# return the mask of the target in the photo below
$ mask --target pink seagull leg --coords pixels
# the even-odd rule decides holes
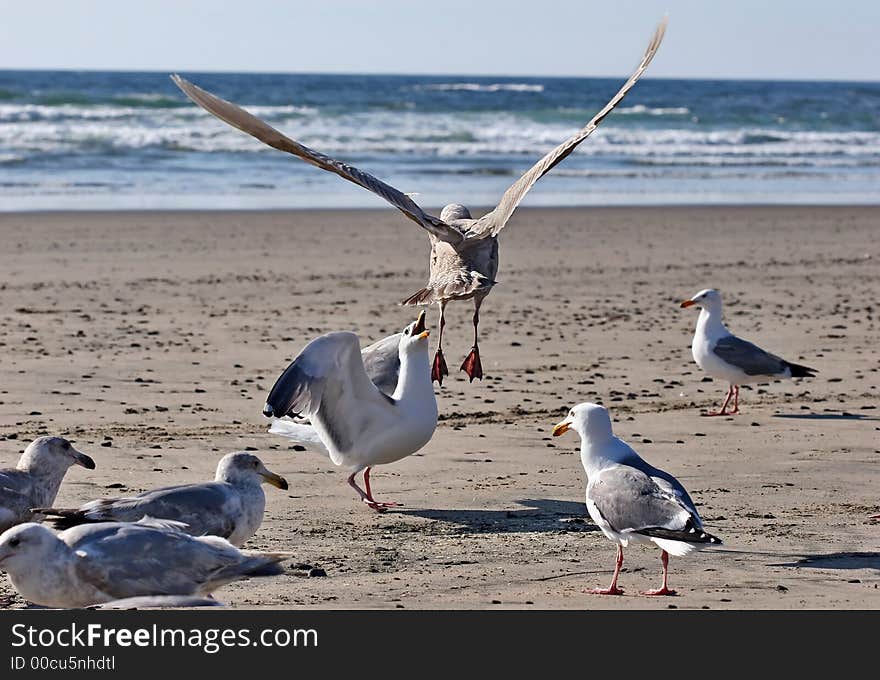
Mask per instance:
[[[661,559],[663,567],[663,575],[661,588],[644,591],[641,594],[648,596],[671,596],[676,595],[676,591],[668,588],[667,580],[668,574],[668,554],[664,549],[662,552]]]
[[[621,595],[625,592],[617,586],[618,577],[623,563],[623,553],[622,546],[618,543],[618,548],[615,571],[614,572],[611,583],[607,589],[597,588],[585,591],[584,593],[606,595]]]
[[[364,479],[366,494],[366,498],[372,508],[375,504],[374,510],[380,508],[383,510],[389,507],[394,507],[402,505],[395,502],[379,502],[374,499],[371,492],[370,479],[370,474],[371,468],[367,467],[364,472]]]
[[[362,502],[364,503],[377,512],[385,512],[386,508],[383,507],[370,498],[357,484],[355,480],[355,476],[357,472],[350,475],[347,479],[348,484],[357,492]]]
[[[734,384],[734,407],[730,414],[738,414],[739,412],[738,406],[739,390],[739,386]]]
[[[734,387],[735,386],[731,385],[728,390],[726,397],[719,411],[712,412],[708,412],[704,415],[708,417],[719,416],[727,415],[726,408],[734,392]]]

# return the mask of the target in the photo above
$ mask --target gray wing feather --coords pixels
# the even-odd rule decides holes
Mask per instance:
[[[228,538],[235,530],[235,519],[241,512],[241,497],[230,485],[219,482],[212,482],[163,488],[142,493],[134,496],[93,501],[82,506],[81,511],[92,521],[135,522],[147,516],[158,519],[166,519],[178,521],[187,525],[186,532],[193,535],[211,535]]]
[[[772,354],[749,342],[731,335],[717,341],[712,351],[720,358],[726,362],[737,367],[748,375],[764,375],[771,376],[783,374],[787,363],[779,357]]]
[[[559,145],[543,157],[506,191],[496,208],[475,222],[467,234],[468,239],[496,236],[506,224],[521,201],[536,182],[571,153],[582,142],[588,138],[604,119],[623,99],[644,73],[657,51],[665,33],[667,22],[665,18],[658,26],[644,55],[636,70],[614,96],[589,122],[583,129]]]
[[[212,94],[176,75],[171,75],[173,82],[195,103],[224,122],[252,136],[269,146],[294,155],[314,166],[333,173],[366,189],[381,197],[436,237],[451,243],[457,243],[463,240],[462,234],[448,225],[437,217],[425,213],[410,197],[373,176],[298,143],[238,106]]]
[[[119,599],[144,595],[189,595],[204,592],[235,579],[235,566],[246,561],[245,556],[227,543],[217,544],[205,539],[197,539],[179,531],[141,524],[103,523],[81,526],[62,532],[61,537],[78,554],[75,569],[78,577],[95,588],[115,599]],[[221,582],[217,582],[219,574],[223,575]]]
[[[638,533],[645,530],[656,528],[678,531],[684,531],[689,519],[698,526],[700,521],[675,495],[666,490],[645,473],[629,466],[619,466],[599,472],[594,483],[590,484],[590,498],[601,514],[614,530],[621,533],[632,532]]]
[[[15,469],[0,470],[0,532],[14,525],[31,519],[32,515],[30,511],[34,504],[32,493],[33,478],[26,472]]]
[[[320,425],[329,439],[331,459],[335,462],[334,451],[348,451],[356,438],[358,424],[353,416],[361,411],[366,402],[388,403],[387,399],[372,382],[366,373],[357,335],[349,332],[334,332],[319,337],[309,343],[278,379],[267,400],[277,418],[286,415],[302,415],[311,419],[312,423]]]
[[[382,393],[391,396],[396,388],[399,376],[400,364],[398,349],[402,333],[398,333],[380,340],[365,348],[361,352],[366,372],[370,379]]]

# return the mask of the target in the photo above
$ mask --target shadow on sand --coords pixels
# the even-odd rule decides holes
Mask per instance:
[[[517,501],[519,505],[523,506],[523,510],[487,510],[425,509],[397,510],[394,514],[408,515],[460,525],[475,533],[538,532],[569,531],[598,531],[587,515],[584,503],[550,499],[526,499]]]
[[[819,420],[851,420],[880,421],[880,417],[856,413],[802,413],[792,414],[776,413],[773,417],[792,419]]]
[[[804,556],[794,562],[775,564],[769,566],[777,566],[798,568],[835,569],[848,570],[867,569],[880,570],[880,552],[838,552]]]

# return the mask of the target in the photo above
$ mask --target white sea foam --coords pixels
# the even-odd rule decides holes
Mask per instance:
[[[438,83],[413,86],[415,90],[440,91],[462,91],[485,92],[524,92],[539,93],[544,91],[544,86],[540,84],[518,83],[498,83],[484,84],[469,82],[459,82],[455,83]]]

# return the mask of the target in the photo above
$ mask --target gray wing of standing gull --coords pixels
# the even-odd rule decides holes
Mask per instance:
[[[482,238],[497,235],[506,224],[527,193],[536,182],[566,157],[582,142],[588,138],[604,119],[623,99],[644,73],[656,53],[664,36],[668,20],[664,18],[658,26],[638,67],[615,95],[589,122],[584,128],[545,155],[505,192],[496,208],[476,221],[465,236],[469,239]]]
[[[239,551],[224,540],[216,537],[195,538],[175,529],[169,523],[142,522],[138,523],[106,523],[83,525],[62,532],[60,536],[76,553],[75,571],[78,578],[114,599],[148,595],[189,595],[208,592],[226,583],[253,575],[271,575],[280,557],[268,555],[253,555]]]
[[[788,364],[779,357],[772,354],[749,342],[731,335],[718,340],[712,350],[722,360],[738,368],[748,375],[762,375],[773,376],[783,374]]]
[[[382,393],[391,396],[396,389],[399,376],[400,362],[398,349],[402,333],[398,333],[380,340],[365,348],[361,352],[365,370],[370,379]]]
[[[664,489],[645,473],[627,465],[619,465],[600,472],[589,488],[589,497],[611,528],[620,533],[638,533],[646,535],[659,535],[663,538],[693,542],[702,534],[700,518],[687,507],[672,493]]]
[[[267,399],[266,409],[270,409],[274,417],[302,415],[311,419],[313,424],[319,424],[327,435],[331,457],[336,462],[334,451],[347,451],[357,439],[360,422],[349,415],[361,412],[367,403],[391,405],[392,401],[375,386],[366,373],[357,335],[350,332],[334,332],[316,338],[309,343],[277,380]]]
[[[369,174],[311,149],[291,139],[261,120],[233,103],[222,99],[174,74],[170,78],[193,102],[224,122],[252,136],[269,146],[294,155],[316,167],[329,171],[372,192],[385,200],[439,239],[455,244],[463,241],[463,235],[437,217],[425,213],[409,196]]]

